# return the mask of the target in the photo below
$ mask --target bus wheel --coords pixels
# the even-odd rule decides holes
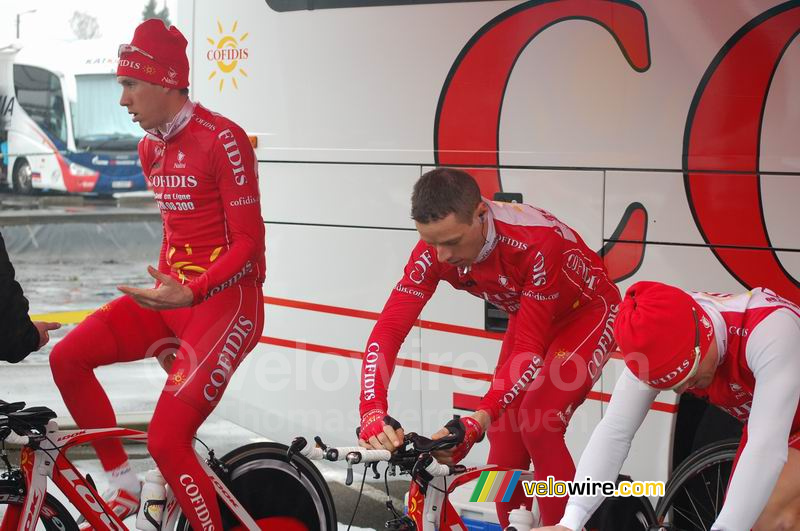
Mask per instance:
[[[20,159],[15,163],[14,171],[12,176],[13,188],[16,193],[23,194],[30,194],[33,192],[32,177],[32,171],[30,165],[26,159]]]

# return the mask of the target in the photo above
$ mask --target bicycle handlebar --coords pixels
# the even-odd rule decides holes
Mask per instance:
[[[434,459],[423,469],[434,477],[442,477],[451,475],[455,473],[463,472],[465,468],[461,465],[457,465],[453,466],[440,463]]]
[[[372,450],[360,447],[319,447],[309,444],[306,438],[298,437],[293,440],[289,453],[298,453],[312,460],[324,460],[336,462],[337,461],[346,460],[352,464],[377,462],[382,461],[388,461],[391,457],[391,453],[386,450]]]
[[[308,445],[306,439],[302,437],[298,437],[294,439],[290,448],[290,452],[298,453],[311,460],[321,460],[325,458],[325,452],[321,448],[310,445]]]
[[[295,438],[289,449],[289,454],[298,453],[311,460],[346,461],[348,465],[348,485],[352,480],[352,466],[361,463],[367,464],[385,462],[395,466],[400,466],[401,472],[411,474],[416,477],[421,476],[426,482],[433,477],[442,477],[462,472],[467,469],[461,465],[454,466],[442,464],[435,460],[431,454],[434,450],[452,448],[454,440],[449,436],[435,441],[414,433],[405,434],[403,446],[393,453],[387,450],[378,450],[359,447],[327,447],[317,436],[316,441],[319,446],[315,446],[302,437]]]

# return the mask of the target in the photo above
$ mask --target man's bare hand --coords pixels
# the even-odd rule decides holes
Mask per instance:
[[[383,428],[383,432],[376,436],[371,437],[368,442],[360,439],[359,440],[359,445],[364,448],[371,449],[384,449],[393,452],[402,445],[404,438],[404,430],[401,428],[396,430],[386,423]]]
[[[37,350],[40,349],[48,343],[50,338],[49,335],[49,331],[59,329],[62,323],[52,322],[34,321],[33,323],[37,330],[39,334],[39,341],[38,345]]]
[[[132,297],[138,305],[144,308],[154,310],[165,310],[191,306],[194,299],[193,291],[188,287],[182,284],[170,276],[159,271],[151,266],[148,266],[148,273],[160,283],[157,288],[144,289],[125,286],[118,286],[118,290]]]

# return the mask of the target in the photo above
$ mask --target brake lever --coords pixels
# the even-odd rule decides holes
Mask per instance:
[[[327,451],[328,447],[322,440],[320,436],[316,436],[315,435],[314,440],[318,447],[321,448],[323,452]]]
[[[287,450],[287,462],[291,462],[293,455],[297,453],[307,445],[307,440],[303,437],[295,437],[290,445]]]
[[[345,484],[348,486],[352,485],[353,481],[353,466],[361,462],[362,455],[357,452],[351,452],[347,454],[345,459],[347,463],[347,470]]]

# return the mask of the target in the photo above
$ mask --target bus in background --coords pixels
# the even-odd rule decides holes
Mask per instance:
[[[6,172],[5,172],[7,156],[7,132],[9,124],[13,115],[15,105],[15,101],[13,81],[13,62],[19,48],[12,44],[8,44],[0,47],[0,181],[6,182]]]
[[[86,40],[84,41],[23,44],[15,59],[13,68],[16,108],[8,127],[7,154],[3,159],[3,182],[18,193],[29,194],[36,189],[98,195],[110,195],[117,192],[141,191],[148,189],[138,160],[137,143],[144,133],[119,104],[120,88],[116,81],[116,46],[108,40]]]

